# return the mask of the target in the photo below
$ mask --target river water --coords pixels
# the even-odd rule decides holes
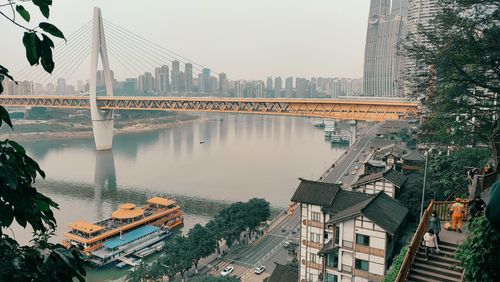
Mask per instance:
[[[55,214],[58,224],[55,240],[60,241],[70,222],[80,219],[94,221],[108,217],[122,202],[131,202],[142,205],[150,195],[171,195],[177,198],[186,214],[184,232],[197,223],[205,223],[219,210],[230,202],[247,200],[253,197],[265,198],[273,207],[285,208],[299,182],[298,177],[316,179],[347,149],[333,146],[324,139],[323,130],[314,127],[308,119],[296,117],[239,115],[213,115],[203,115],[201,119],[174,127],[147,132],[115,135],[113,150],[106,152],[95,152],[93,138],[26,141],[21,143],[47,174],[46,180],[38,181],[36,187],[59,204],[60,208]],[[14,228],[16,238],[23,243],[30,239],[30,232]]]

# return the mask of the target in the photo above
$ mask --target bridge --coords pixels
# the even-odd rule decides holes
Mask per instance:
[[[96,150],[107,150],[112,148],[114,120],[114,110],[186,111],[279,115],[326,118],[341,120],[383,121],[390,119],[399,119],[416,118],[419,113],[419,105],[415,102],[385,100],[331,99],[299,99],[265,98],[169,97],[161,95],[133,96],[114,96],[113,73],[110,68],[109,50],[113,58],[136,77],[144,70],[155,68],[155,77],[161,85],[168,80],[168,64],[172,69],[172,86],[176,77],[176,91],[180,91],[181,72],[179,68],[179,60],[185,60],[184,75],[190,74],[185,80],[192,80],[193,69],[197,69],[201,75],[201,79],[207,79],[205,71],[210,70],[201,65],[174,53],[144,38],[103,19],[99,8],[94,8],[93,20],[87,23],[68,37],[69,44],[58,47],[54,56],[57,66],[55,73],[49,75],[38,68],[31,74],[29,66],[14,76],[20,80],[38,81],[39,85],[52,83],[55,78],[70,78],[90,54],[90,78],[88,95],[71,96],[61,95],[0,95],[0,104],[4,106],[21,107],[39,107],[75,109],[90,109]],[[137,79],[143,84],[151,84],[151,73],[146,72]],[[104,29],[104,22],[109,29],[110,45],[108,50]],[[161,64],[166,67],[166,76],[159,73]],[[102,66],[102,71],[98,71],[99,58]],[[184,90],[189,94],[190,87],[185,86]],[[99,82],[105,89],[98,90]],[[104,92],[105,96],[99,96],[97,92]],[[158,85],[159,90],[166,87]]]
[[[102,110],[133,110],[214,112],[233,113],[261,114],[327,118],[339,120],[349,120],[382,121],[390,119],[402,119],[416,117],[418,113],[418,104],[412,102],[388,101],[372,101],[339,99],[335,100],[325,99],[278,99],[236,98],[216,98],[206,97],[194,98],[172,97],[156,97],[96,96],[97,107]],[[90,98],[83,96],[21,96],[5,95],[0,97],[0,104],[5,106],[26,107],[38,107],[61,108],[90,109]]]

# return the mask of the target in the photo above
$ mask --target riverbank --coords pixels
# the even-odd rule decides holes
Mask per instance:
[[[5,129],[0,134],[0,140],[9,139],[21,141],[26,140],[53,139],[64,139],[68,138],[75,139],[93,137],[92,127],[90,122],[76,123],[70,121],[52,120],[21,120],[17,121],[13,121],[14,125],[14,130],[7,134]],[[139,133],[174,127],[193,122],[206,119],[199,116],[183,114],[174,116],[149,118],[145,118],[134,120],[115,120],[115,124],[114,135],[129,134]]]

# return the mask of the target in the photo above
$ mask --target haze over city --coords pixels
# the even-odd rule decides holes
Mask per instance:
[[[67,36],[92,18],[92,7],[101,6],[104,18],[146,38],[166,48],[219,72],[226,72],[229,79],[264,79],[268,76],[319,77],[363,77],[363,60],[369,4],[369,0],[346,1],[342,0],[326,1],[319,0],[307,1],[286,0],[268,1],[263,0],[245,1],[220,0],[212,1],[195,0],[143,1],[139,2],[114,0],[102,1],[88,1],[67,0],[55,2],[51,11],[51,22],[57,25]],[[8,28],[3,34],[4,38],[18,38],[19,40],[2,41],[2,50],[9,51],[9,56],[3,56],[2,62],[14,72],[26,66],[23,49],[17,44],[23,35],[17,30]],[[75,80],[88,78],[88,68],[81,68],[74,76]],[[41,19],[39,11],[31,13],[35,20]],[[115,70],[118,79],[124,79],[119,71]],[[113,70],[119,66],[110,66]]]

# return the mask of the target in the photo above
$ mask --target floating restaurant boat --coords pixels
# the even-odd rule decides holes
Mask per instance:
[[[147,205],[139,207],[131,203],[127,203],[120,205],[118,210],[113,212],[111,218],[106,219],[95,223],[91,223],[83,220],[77,221],[69,225],[71,230],[63,235],[65,238],[63,242],[68,247],[72,245],[81,247],[88,261],[98,266],[106,265],[117,260],[127,263],[129,259],[126,256],[140,251],[156,244],[168,238],[171,233],[170,229],[177,227],[183,224],[183,220],[181,208],[175,200],[167,198],[153,197],[147,201]]]

